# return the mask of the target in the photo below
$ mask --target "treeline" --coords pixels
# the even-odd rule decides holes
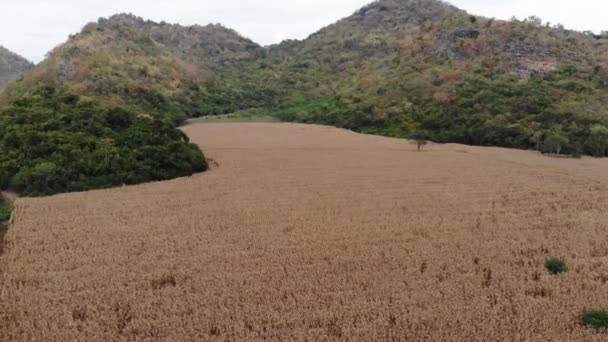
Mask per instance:
[[[531,149],[536,149],[545,153],[600,156],[608,156],[608,116],[605,111],[608,105],[605,95],[607,87],[605,71],[599,68],[586,72],[568,65],[551,74],[523,81],[507,76],[495,79],[471,76],[451,88],[452,97],[447,101],[438,101],[423,94],[416,96],[413,89],[404,91],[409,97],[385,110],[379,109],[379,105],[386,101],[382,94],[361,94],[342,92],[337,95],[307,100],[296,103],[284,103],[282,107],[271,111],[282,120],[326,124],[362,132],[398,137],[412,138],[415,133],[423,132],[430,139],[437,142],[451,142],[476,145]],[[396,87],[408,87],[405,80]]]
[[[588,71],[578,71],[573,65],[564,65],[557,71],[542,77],[534,77],[525,82],[512,78],[505,78],[494,80],[471,77],[456,87],[456,98],[451,106],[442,108],[439,115],[422,117],[422,127],[434,131],[445,127],[445,133],[439,136],[440,140],[459,141],[470,144],[535,149],[547,153],[563,153],[575,155],[587,155],[603,157],[608,155],[608,116],[605,110],[608,106],[606,96],[608,88],[606,72],[599,67]]]
[[[203,115],[219,115],[233,113],[240,110],[260,107],[271,108],[278,103],[278,91],[267,86],[262,81],[254,82],[250,80],[242,79],[235,81],[231,79],[227,80],[218,80],[202,83],[195,83],[191,84],[187,91],[182,92],[178,97],[170,98],[166,101],[172,104],[173,109],[171,112],[174,118],[174,122],[179,123],[188,118],[197,117]]]
[[[30,95],[17,99],[0,112],[0,189],[11,189],[28,196],[48,195],[62,192],[81,191],[125,184],[134,184],[191,175],[207,169],[205,157],[196,145],[189,143],[188,137],[169,122],[148,115],[138,114],[125,108],[108,105],[44,85]]]

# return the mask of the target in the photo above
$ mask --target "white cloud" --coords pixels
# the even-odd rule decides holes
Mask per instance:
[[[589,30],[597,32],[608,30],[608,24],[605,19],[605,15],[608,11],[608,2],[604,0],[511,0],[450,0],[451,3],[472,13],[502,19],[509,19],[514,16],[520,19],[523,19],[533,15],[540,17],[545,22],[550,22],[554,24],[560,23],[571,29],[582,31]]]
[[[276,43],[285,38],[302,39],[324,26],[350,14],[372,0],[176,0],[170,1],[148,0],[0,0],[0,44],[35,61],[40,61],[49,50],[65,41],[69,35],[77,32],[88,22],[120,12],[130,12],[148,19],[190,25],[194,24],[221,23],[264,45]],[[451,0],[453,4],[472,13],[504,19],[516,16],[520,18],[535,15],[553,23],[561,23],[572,29],[600,31],[608,29],[602,14],[608,13],[608,3],[603,0],[580,0],[576,2],[569,0]]]

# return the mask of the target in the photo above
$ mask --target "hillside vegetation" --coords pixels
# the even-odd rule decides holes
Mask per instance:
[[[206,170],[207,166],[206,160],[196,145],[190,144],[187,136],[167,123],[144,114],[137,114],[125,108],[105,105],[96,100],[82,98],[74,94],[61,92],[49,87],[42,87],[32,95],[15,101],[0,113],[0,188],[9,188],[30,196],[45,195],[68,191],[79,191],[125,184],[134,184],[147,181],[162,180],[183,176]]]
[[[287,89],[279,110],[272,110],[285,120],[329,124],[365,132],[410,138],[419,130],[435,141],[524,148],[537,148],[543,151],[604,156],[607,152],[608,128],[608,37],[569,31],[562,28],[542,25],[540,19],[532,17],[523,21],[504,22],[473,16],[439,1],[407,0],[385,0],[376,2],[358,11],[354,15],[324,29],[301,42],[287,42],[270,49],[268,61],[260,61],[251,69],[264,68],[277,76],[271,79],[277,89]]]
[[[188,117],[210,114],[228,113],[240,108],[254,106],[273,96],[261,92],[256,94],[257,86],[250,86],[245,99],[231,83],[222,81],[222,72],[256,59],[263,49],[251,41],[241,37],[235,32],[219,25],[185,27],[163,23],[154,23],[132,15],[120,14],[85,26],[81,33],[74,35],[64,44],[54,49],[42,63],[22,80],[11,85],[0,98],[0,104],[7,104],[11,100],[30,93],[41,83],[64,89],[81,96],[94,97],[107,104],[125,106],[135,111],[180,123]],[[239,80],[239,87],[245,87],[245,80]]]
[[[328,124],[360,131],[408,138],[420,131],[434,141],[537,149],[547,152],[605,156],[608,152],[606,141],[608,137],[608,40],[606,36],[569,31],[560,26],[545,25],[536,17],[508,22],[473,16],[444,2],[433,0],[380,0],[300,41],[288,41],[265,49],[221,25],[183,27],[178,25],[150,22],[131,15],[122,14],[90,24],[66,43],[54,50],[46,61],[21,82],[14,84],[4,95],[4,101],[28,93],[35,83],[50,83],[67,88],[79,95],[93,96],[112,104],[125,106],[179,123],[188,117],[228,113],[253,107],[274,113],[284,120]]]
[[[10,51],[4,47],[0,45],[0,92],[9,84],[33,68],[33,64],[28,61],[24,58]]]

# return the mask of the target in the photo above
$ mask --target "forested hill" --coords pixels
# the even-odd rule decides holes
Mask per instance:
[[[68,42],[54,49],[46,59],[21,79],[9,85],[2,95],[3,106],[0,110],[0,188],[13,190],[25,195],[33,196],[85,190],[175,178],[206,170],[207,163],[202,153],[174,124],[186,115],[188,109],[180,106],[188,91],[198,92],[197,83],[211,80],[213,74],[204,66],[172,52],[167,46],[155,42],[147,32],[138,28],[148,24],[137,17],[121,15],[85,26],[82,32],[71,37]],[[209,27],[204,29],[231,33],[222,27]],[[224,59],[219,59],[213,63],[221,63]]]
[[[566,30],[561,25],[549,26],[536,17],[507,22],[471,15],[444,2],[429,0],[384,0],[372,3],[346,18],[317,32],[304,41],[290,41],[271,48],[268,58],[257,63],[251,71],[263,68],[275,77],[266,79],[277,89],[286,89],[279,114],[286,120],[329,124],[366,132],[405,137],[421,133],[436,141],[524,148],[537,148],[549,152],[581,153],[606,156],[608,151],[608,36]]]
[[[188,117],[214,111],[210,108],[216,100],[209,97],[217,93],[226,93],[231,91],[219,91],[216,74],[256,60],[264,49],[233,31],[220,25],[196,26],[189,27],[148,21],[130,14],[120,14],[85,25],[81,32],[70,37],[68,41],[51,51],[47,59],[41,63],[21,81],[11,84],[0,97],[0,105],[31,93],[40,84],[50,85],[80,96],[94,97],[108,104],[124,106],[132,110],[179,122]],[[238,101],[244,105],[248,102]]]
[[[51,52],[48,58],[20,81],[13,83],[0,97],[0,105],[30,95],[42,83],[85,98],[93,98],[105,104],[124,107],[132,112],[149,114],[153,117],[176,124],[191,116],[228,113],[240,110],[271,112],[285,120],[329,124],[359,131],[401,137],[426,136],[434,141],[537,149],[549,152],[604,156],[608,152],[608,35],[570,31],[559,25],[548,25],[536,16],[521,20],[503,21],[472,15],[445,2],[434,0],[378,0],[301,41],[291,40],[268,47],[262,47],[234,31],[219,25],[185,27],[173,24],[151,22],[129,14],[121,14],[86,25],[82,31]]]
[[[33,68],[33,64],[28,61],[24,58],[10,51],[4,47],[0,45],[0,92],[10,83],[18,78]]]

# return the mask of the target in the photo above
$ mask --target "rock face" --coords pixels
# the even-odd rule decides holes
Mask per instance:
[[[18,78],[30,70],[35,66],[24,58],[16,54],[1,46],[0,47],[0,92],[10,83]]]

